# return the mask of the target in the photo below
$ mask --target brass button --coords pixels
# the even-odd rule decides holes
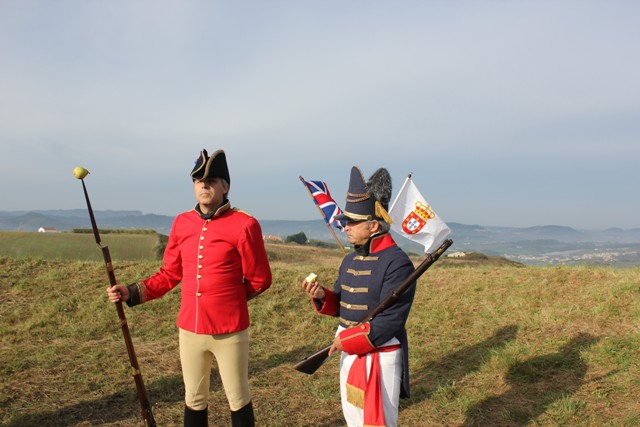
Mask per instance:
[[[207,231],[207,230],[206,226],[204,229],[203,227],[203,231]]]
[[[199,255],[198,258],[201,259],[203,258],[203,255]]]
[[[203,277],[201,275],[197,275],[197,279],[201,279]]]
[[[199,246],[199,249],[204,249],[204,246],[200,245],[202,246]]]
[[[351,304],[347,304],[347,308],[351,309],[349,308],[351,308]]]
[[[202,295],[199,291],[196,295],[197,297],[201,297]]]
[[[198,269],[202,269],[204,267],[202,265],[198,265]]]
[[[202,236],[201,235],[200,240],[204,240],[204,236]]]

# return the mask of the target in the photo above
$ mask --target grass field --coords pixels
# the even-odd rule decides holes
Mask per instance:
[[[419,280],[415,303],[407,325],[409,333],[412,397],[401,402],[400,423],[404,426],[640,426],[640,406],[637,402],[640,380],[640,268],[620,269],[601,267],[518,267],[487,262],[453,264],[443,258]],[[141,426],[135,389],[114,306],[106,302],[104,291],[108,281],[101,261],[63,261],[0,257],[1,324],[0,367],[0,422],[2,426]],[[338,426],[343,424],[338,393],[337,357],[333,357],[311,377],[293,370],[291,365],[331,342],[335,320],[315,314],[298,285],[310,271],[318,272],[320,282],[331,284],[341,257],[340,251],[275,244],[267,246],[275,279],[271,289],[249,304],[253,323],[251,330],[251,384],[258,426]],[[159,426],[181,426],[183,407],[182,387],[175,322],[180,296],[176,289],[162,299],[126,311],[142,372]],[[226,400],[214,371],[210,404],[210,426],[230,426]],[[124,284],[156,271],[158,261],[115,262],[116,276]]]
[[[0,231],[0,256],[15,258],[33,258],[51,260],[67,260],[98,261],[102,260],[102,253],[97,245],[93,234],[89,233],[51,232],[44,233],[12,231]],[[138,261],[153,260],[157,259],[156,251],[160,241],[160,234],[111,234],[103,231],[100,236],[102,244],[108,246],[113,260],[117,261],[121,260]]]

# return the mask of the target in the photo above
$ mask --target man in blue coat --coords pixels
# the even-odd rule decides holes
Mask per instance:
[[[414,270],[413,264],[405,252],[399,248],[389,232],[391,220],[387,212],[391,191],[391,177],[385,168],[378,169],[366,182],[359,168],[353,166],[349,186],[344,213],[336,219],[348,221],[345,229],[349,242],[354,245],[355,250],[344,258],[332,290],[323,287],[320,281],[304,281],[302,287],[312,299],[315,310],[323,314],[339,317],[339,325],[330,353],[341,350],[340,375],[340,386],[343,411],[348,426],[397,426],[399,397],[409,397],[408,343],[405,326],[415,294],[415,283],[392,305],[367,323],[357,324],[395,290]]]

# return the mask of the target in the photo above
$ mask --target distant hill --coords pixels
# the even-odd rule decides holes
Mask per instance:
[[[75,209],[73,210],[49,210],[24,212],[20,211],[9,212],[0,210],[0,230],[19,231],[36,231],[41,227],[52,227],[62,231],[78,228],[86,228],[91,226],[87,210]],[[168,234],[174,217],[151,214],[144,214],[139,211],[119,211],[107,210],[105,211],[93,211],[100,229],[123,228],[143,228],[152,229],[162,234]]]
[[[626,230],[614,228],[593,231],[579,230],[567,226],[547,225],[522,228],[473,225],[452,222],[448,224],[452,231],[451,238],[455,241],[449,251],[479,252],[492,256],[499,256],[528,264],[576,263],[635,265],[640,265],[640,228]],[[0,211],[0,230],[36,231],[41,227],[52,227],[61,231],[91,227],[87,212],[83,209],[67,210]],[[138,228],[152,229],[161,234],[169,234],[174,217],[143,213],[139,211],[106,211],[94,211],[100,229],[117,229]],[[322,219],[314,220],[259,220],[264,234],[283,237],[302,232],[310,239],[333,242],[333,237]],[[398,235],[397,243],[410,253],[421,254],[423,247]],[[348,246],[346,235],[336,232],[343,245]]]

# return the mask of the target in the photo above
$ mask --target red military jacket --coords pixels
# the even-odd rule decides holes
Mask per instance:
[[[263,292],[271,286],[272,277],[260,226],[257,220],[248,214],[235,209],[229,209],[228,201],[211,219],[203,219],[195,209],[178,215],[174,221],[164,255],[162,268],[155,274],[139,283],[130,286],[131,297],[127,304],[131,306],[161,297],[181,282],[181,305],[177,320],[177,327],[199,334],[223,334],[245,330],[250,325],[247,300]]]

